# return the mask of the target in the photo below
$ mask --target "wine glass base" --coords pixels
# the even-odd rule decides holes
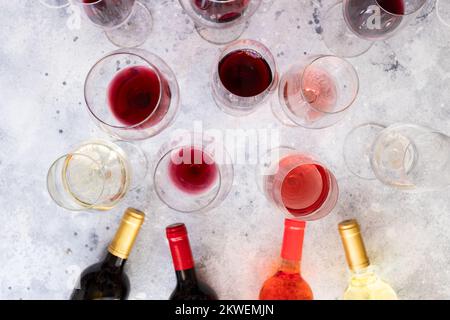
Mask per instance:
[[[278,99],[278,96],[274,95],[271,100],[270,103],[272,112],[276,119],[280,121],[283,125],[294,128],[295,127],[300,127],[288,117],[283,110]]]
[[[323,31],[322,36],[325,43],[329,50],[338,56],[347,58],[359,56],[365,53],[373,46],[373,42],[361,38],[351,31],[345,20],[343,10],[343,2],[340,2],[329,9],[326,14],[322,24]]]
[[[382,125],[371,123],[364,124],[353,129],[347,136],[344,143],[344,158],[346,166],[352,173],[360,178],[367,180],[377,180],[371,165],[372,146],[378,136],[386,127]]]
[[[234,41],[238,39],[244,32],[248,28],[248,23],[243,23],[227,28],[208,28],[196,25],[194,25],[199,35],[205,40],[213,44],[221,45],[229,43]]]
[[[146,41],[153,27],[153,18],[148,8],[143,4],[139,2],[136,2],[131,15],[125,23],[114,29],[105,31],[106,35],[111,42],[115,45],[122,48],[131,48],[140,46]]]

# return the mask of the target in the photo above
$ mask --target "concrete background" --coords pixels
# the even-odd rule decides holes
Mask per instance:
[[[189,215],[172,212],[155,199],[150,178],[140,193],[133,192],[116,208],[109,212],[70,213],[56,206],[47,195],[45,180],[48,167],[58,157],[83,140],[105,136],[90,119],[83,100],[84,79],[90,67],[105,54],[115,49],[100,30],[84,22],[80,29],[71,30],[66,26],[69,16],[65,10],[51,10],[36,0],[0,1],[0,259],[2,266],[0,277],[0,299],[67,299],[80,270],[101,259],[125,207],[133,205],[147,212],[148,218],[131,256],[127,271],[132,284],[131,299],[166,299],[174,288],[175,279],[164,231],[166,225],[180,221],[187,223],[200,277],[206,280],[223,299],[255,299],[264,280],[275,271],[280,250],[284,217],[271,207],[257,189],[252,165],[236,165],[235,187],[221,207],[205,215]],[[360,94],[349,116],[337,125],[320,131],[283,127],[274,119],[268,105],[247,118],[236,119],[223,114],[215,105],[210,94],[209,75],[218,47],[201,40],[176,0],[146,1],[155,19],[153,33],[142,47],[161,56],[175,71],[181,88],[182,108],[174,125],[162,134],[140,144],[151,157],[175,128],[191,129],[193,120],[202,120],[205,128],[228,129],[279,128],[284,143],[316,155],[335,172],[341,191],[339,203],[334,212],[323,220],[309,224],[305,240],[302,272],[318,299],[340,299],[347,283],[348,273],[337,230],[337,223],[345,218],[356,217],[361,223],[369,255],[385,279],[392,284],[402,299],[450,299],[450,294],[450,191],[422,194],[403,193],[384,186],[377,182],[360,180],[347,171],[342,154],[343,139],[353,127],[366,122],[392,123],[407,122],[427,125],[450,135],[450,28],[439,22],[432,4],[404,31],[388,41],[377,43],[366,55],[350,60],[358,70],[361,82]],[[333,0],[276,0],[268,11],[256,13],[243,37],[262,41],[272,50],[282,71],[306,54],[329,53],[321,39],[321,16]]]

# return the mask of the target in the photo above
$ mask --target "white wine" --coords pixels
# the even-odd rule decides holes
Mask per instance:
[[[89,141],[79,146],[67,156],[64,164],[62,176],[64,186],[66,190],[80,206],[97,210],[108,210],[114,207],[125,195],[128,190],[130,182],[130,171],[127,158],[123,151],[117,146],[107,141],[96,140],[98,141]]]
[[[348,264],[351,271],[351,278],[347,289],[344,295],[344,300],[397,300],[397,296],[393,289],[385,282],[378,277],[373,266],[371,266],[366,251],[360,231],[359,225],[356,220],[349,220],[339,223],[339,230],[345,251]]]

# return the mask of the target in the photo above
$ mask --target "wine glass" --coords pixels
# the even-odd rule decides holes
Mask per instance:
[[[156,192],[161,201],[174,210],[187,213],[206,212],[218,206],[228,195],[232,186],[234,173],[231,159],[224,147],[213,137],[192,133],[185,133],[174,136],[169,142],[162,146],[158,154],[159,159],[154,171],[154,180]]]
[[[275,60],[269,49],[261,43],[253,40],[237,40],[224,48],[220,53],[214,65],[211,82],[212,91],[213,97],[218,107],[228,114],[235,116],[242,116],[247,115],[253,112],[266,101],[276,89],[278,82],[278,74]]]
[[[287,218],[308,221],[316,220],[324,217],[331,213],[337,203],[339,191],[336,179],[332,172],[319,162],[312,156],[298,151],[293,148],[287,147],[280,147],[270,150],[267,154],[262,157],[260,166],[257,167],[257,182],[259,187],[269,201],[273,205],[278,209],[285,213]]]
[[[278,99],[273,99],[271,104],[274,115],[284,124],[288,126],[299,126],[312,129],[319,129],[328,127],[335,124],[345,116],[356,99],[359,91],[359,79],[356,71],[350,63],[343,59],[335,56],[323,55],[313,56],[298,63],[291,67],[282,77],[280,81],[278,93]]]
[[[146,40],[152,29],[153,24],[153,20],[150,12],[144,4],[135,0],[71,0],[77,6],[84,17],[96,26],[104,30],[109,40],[115,45],[119,47],[130,48],[142,45]]]
[[[49,169],[47,179],[47,186],[50,197],[60,206],[71,211],[92,210],[109,210],[113,208],[121,201],[128,191],[145,179],[148,165],[146,156],[138,147],[123,141],[110,142],[103,140],[92,140],[80,144],[69,153],[57,159]]]
[[[261,0],[179,0],[182,7],[194,22],[196,30],[202,38],[209,42],[216,44],[224,44],[229,43],[239,38],[246,28],[246,24],[261,4]]]
[[[436,9],[437,15],[439,19],[442,23],[448,27],[450,27],[450,2],[446,0],[437,0],[436,5]]]
[[[45,6],[51,9],[60,9],[66,7],[70,5],[70,0],[39,0],[39,2],[43,4]]]
[[[142,140],[158,134],[172,123],[179,109],[179,87],[174,74],[168,65],[159,57],[142,49],[121,49],[113,52],[100,59],[91,69],[86,79],[84,90],[87,107],[95,122],[101,129],[113,136],[123,140]]]
[[[385,184],[402,190],[419,192],[444,189],[450,185],[450,137],[444,134],[428,128],[412,124],[397,124],[387,127],[377,124],[364,124],[354,129],[348,134],[344,147],[344,156],[347,166],[352,173],[364,179],[377,179]]]
[[[325,15],[322,25],[323,29],[323,39],[328,48],[334,53],[339,56],[346,57],[353,57],[358,56],[368,51],[375,41],[385,40],[391,37],[398,32],[416,17],[425,4],[427,0],[344,0],[337,3],[330,8]]]

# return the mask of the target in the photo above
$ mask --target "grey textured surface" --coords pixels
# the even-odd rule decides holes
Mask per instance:
[[[220,208],[201,216],[178,214],[163,207],[155,198],[148,179],[148,188],[130,194],[122,204],[111,212],[70,213],[57,207],[48,196],[45,183],[47,170],[52,161],[78,142],[94,137],[105,137],[89,118],[83,99],[84,78],[91,65],[104,54],[115,49],[100,31],[84,22],[80,31],[66,28],[68,17],[64,10],[50,10],[35,0],[0,1],[0,259],[2,266],[0,277],[0,299],[67,299],[79,271],[101,258],[125,207],[133,204],[148,213],[148,218],[131,257],[128,270],[132,285],[131,299],[166,299],[174,288],[175,280],[164,232],[165,225],[183,220],[188,226],[200,276],[208,281],[223,299],[256,299],[263,280],[275,270],[281,244],[283,217],[270,207],[256,187],[253,167],[236,166],[235,185],[230,196]],[[153,33],[143,47],[163,57],[176,73],[181,87],[182,109],[174,125],[158,137],[144,142],[141,146],[150,154],[164,142],[173,128],[191,128],[193,120],[203,119],[205,128],[281,128],[283,144],[290,144],[316,155],[329,165],[338,178],[341,192],[338,207],[329,217],[308,225],[302,267],[304,276],[311,285],[317,299],[340,299],[348,276],[336,225],[342,218],[357,217],[362,225],[367,247],[374,264],[379,265],[383,276],[395,288],[402,299],[450,299],[450,211],[449,190],[421,195],[402,193],[375,182],[358,180],[346,169],[342,154],[343,137],[355,126],[370,121],[388,124],[399,121],[428,125],[450,135],[450,29],[439,22],[433,10],[423,14],[407,29],[393,39],[378,44],[364,56],[351,60],[358,70],[361,81],[361,91],[351,114],[336,126],[321,131],[283,128],[274,119],[268,105],[247,118],[235,119],[220,112],[210,96],[209,75],[218,47],[201,40],[176,0],[143,1],[151,8],[155,22]],[[320,15],[334,1],[276,0],[270,11],[257,13],[243,37],[261,40],[273,51],[281,71],[306,54],[328,53],[320,37]]]

